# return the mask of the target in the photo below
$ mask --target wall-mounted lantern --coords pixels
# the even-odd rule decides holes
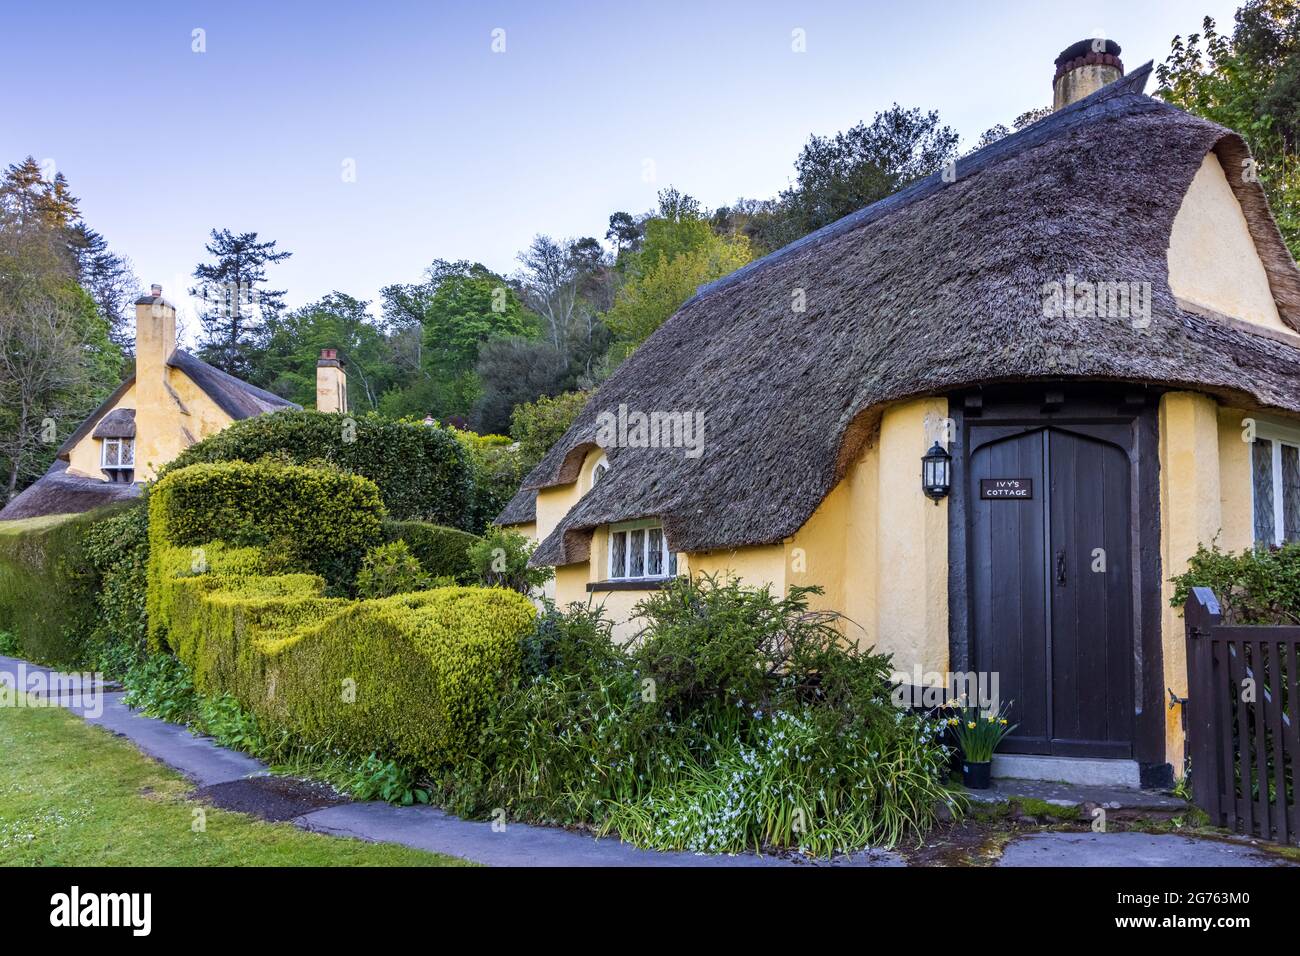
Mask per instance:
[[[937,440],[922,459],[922,484],[925,495],[933,500],[937,506],[938,502],[949,494],[951,481],[951,456]]]

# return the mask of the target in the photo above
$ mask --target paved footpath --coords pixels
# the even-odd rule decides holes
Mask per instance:
[[[292,822],[307,831],[398,844],[498,866],[904,866],[902,855],[876,849],[829,862],[756,855],[725,856],[641,850],[612,838],[599,839],[560,829],[513,822],[497,833],[488,822],[467,821],[432,807],[397,807],[381,802],[351,802],[316,810],[293,818]],[[140,715],[123,704],[121,692],[65,675],[56,692],[36,691],[91,723],[130,740],[145,754],[174,769],[202,788],[270,774],[268,768],[253,757],[218,746],[209,738],[196,736],[183,726]],[[1273,866],[1280,861],[1246,844],[1185,838],[1177,835],[1126,833],[1106,834],[1042,833],[1025,836],[1008,847],[998,866]],[[33,679],[49,687],[52,670],[0,655],[0,679],[13,685],[22,674],[30,691]]]

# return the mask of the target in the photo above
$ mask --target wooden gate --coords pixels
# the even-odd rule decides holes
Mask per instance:
[[[1194,587],[1185,607],[1188,680],[1187,727],[1194,801],[1211,817],[1211,824],[1271,842],[1300,843],[1300,810],[1297,806],[1297,776],[1300,771],[1300,627],[1223,626],[1218,602],[1210,588]]]

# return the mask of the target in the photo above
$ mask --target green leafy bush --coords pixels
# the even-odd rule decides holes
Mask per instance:
[[[395,421],[372,414],[349,416],[311,411],[288,410],[241,420],[185,450],[160,473],[160,478],[197,463],[239,461],[255,463],[269,456],[301,465],[326,462],[374,481],[390,516],[404,520],[421,520],[476,531],[471,521],[474,490],[474,470],[468,451],[448,430],[407,421]]]
[[[119,678],[146,653],[147,622],[148,510],[141,502],[89,525],[84,548],[98,576],[98,587],[95,599],[97,614],[90,638],[87,663],[111,678]]]
[[[820,856],[920,836],[933,824],[939,804],[958,805],[945,786],[949,756],[940,722],[891,706],[888,658],[845,645],[829,617],[809,612],[806,588],[777,599],[767,590],[704,577],[678,580],[637,608],[644,626],[638,643],[621,649],[610,642],[610,626],[598,609],[576,605],[561,613],[549,608],[521,643],[521,679],[483,722],[474,755],[437,780],[438,799],[463,813],[480,814],[504,805],[524,819],[584,825],[644,846],[719,852],[785,847]]]
[[[401,540],[377,546],[367,553],[356,579],[356,593],[359,598],[378,598],[427,589],[432,586],[432,577],[426,573],[405,542]]]
[[[81,666],[87,663],[92,635],[99,619],[96,598],[99,588],[99,573],[88,547],[88,532],[100,521],[124,507],[117,505],[77,515],[60,515],[0,522],[0,629],[17,635],[20,656],[45,664],[64,666]]]
[[[513,531],[493,526],[469,549],[469,560],[478,580],[487,586],[508,588],[529,595],[534,588],[540,587],[554,575],[553,568],[529,568],[528,562],[536,545],[529,539]]]
[[[176,723],[186,724],[193,721],[198,711],[199,701],[190,670],[170,654],[151,655],[129,668],[125,679],[126,689],[123,700],[126,705],[147,715]]]
[[[474,474],[474,491],[466,526],[476,531],[488,526],[518,490],[523,477],[522,458],[518,445],[510,438],[502,435],[481,435],[474,432],[450,428],[450,432],[461,442],[469,455]]]
[[[473,583],[476,577],[469,555],[470,550],[480,539],[476,536],[462,530],[419,521],[390,521],[384,522],[383,531],[385,540],[389,542],[402,541],[408,546],[426,572],[436,577],[450,577],[463,584]]]
[[[426,805],[429,801],[428,789],[417,786],[414,775],[409,769],[394,762],[381,760],[376,754],[370,754],[356,767],[347,781],[346,788],[355,799],[362,800],[380,799],[397,805],[408,806],[418,803]]]
[[[16,635],[8,631],[0,631],[0,655],[10,656],[20,653],[20,646]]]
[[[1218,599],[1225,623],[1241,625],[1300,625],[1300,542],[1291,542],[1279,548],[1262,548],[1235,553],[1221,551],[1217,545],[1207,549],[1202,545],[1189,561],[1188,570],[1172,579],[1175,589],[1171,604],[1182,608],[1194,586],[1210,587]]]
[[[325,597],[322,579],[308,574],[269,576],[258,574],[258,549],[205,545],[200,569],[186,564],[190,550],[176,547],[155,548],[150,591],[169,645],[193,674],[194,688],[205,696],[231,695],[264,725],[303,741],[330,740],[345,753],[376,753],[426,768],[462,758],[473,740],[475,725],[488,704],[517,678],[520,636],[531,628],[535,610],[526,598],[505,590],[451,587],[361,602]]]
[[[533,402],[517,405],[511,415],[511,437],[519,443],[520,466],[522,475],[527,475],[558,440],[564,435],[585,406],[592,393],[585,391],[572,391],[552,397],[544,396]]]

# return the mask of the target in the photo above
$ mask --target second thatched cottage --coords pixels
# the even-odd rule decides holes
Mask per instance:
[[[177,346],[176,308],[162,296],[162,288],[157,285],[136,301],[135,371],[62,443],[48,472],[0,509],[0,520],[14,520],[56,514],[77,513],[139,494],[140,487],[187,447],[241,419],[299,406],[216,368]],[[346,372],[334,349],[324,349],[317,365],[317,410],[344,413],[348,408]]]
[[[755,584],[823,586],[822,606],[844,613],[860,643],[893,653],[898,669],[925,682],[950,672],[996,673],[1019,727],[1002,748],[1013,753],[1087,762],[1104,779],[1161,784],[1183,768],[1182,715],[1168,701],[1187,695],[1183,625],[1168,582],[1202,543],[1236,549],[1300,538],[1300,274],[1274,223],[1241,137],[1144,94],[1150,64],[1125,77],[1116,44],[1084,40],[1057,58],[1054,114],[699,291],[609,378],[497,521],[538,538],[534,563],[555,566],[559,602],[595,599],[624,621],[636,601],[673,573],[724,572]]]

